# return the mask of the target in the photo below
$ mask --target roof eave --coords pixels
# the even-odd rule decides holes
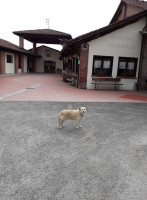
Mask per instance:
[[[35,57],[40,58],[41,56],[37,54],[29,52],[30,51],[26,52],[22,51],[24,50],[16,50],[8,47],[0,46],[0,50],[4,50],[12,53],[16,53],[23,54],[28,56],[32,56]],[[27,50],[26,49],[26,51],[27,51]]]
[[[107,34],[116,30],[132,23],[134,23],[146,15],[147,15],[147,10],[146,10],[142,12],[137,14],[134,16],[132,16],[126,19],[112,24],[107,26],[100,29],[98,33],[97,32],[88,36],[86,36],[87,34],[82,38],[74,42],[74,39],[67,42],[67,43],[70,47],[74,47],[81,44],[85,42],[88,42],[94,39],[96,39]]]

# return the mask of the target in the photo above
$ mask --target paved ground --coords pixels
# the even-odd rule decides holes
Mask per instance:
[[[73,103],[65,102],[0,102],[0,173],[0,200],[95,200],[147,200],[147,125],[146,121],[147,117],[147,108],[146,103],[84,103],[75,102]],[[83,120],[83,128],[78,129],[74,128],[73,122],[67,121],[63,129],[58,129],[57,124],[57,116],[60,110],[67,108],[75,109],[81,106],[87,106],[87,114]]]
[[[147,92],[125,91],[107,91],[81,90],[63,82],[60,75],[52,75],[31,74],[27,75],[0,76],[0,165],[0,200],[102,200],[147,200],[147,125],[146,121],[147,117]],[[76,129],[73,122],[68,121],[63,129],[58,129],[57,124],[57,116],[60,111],[67,108],[75,109],[81,106],[87,106],[87,114],[83,121],[83,128]]]
[[[147,102],[147,91],[145,92],[129,91],[116,91],[110,90],[106,91],[102,90],[98,91],[99,90],[82,90],[74,87],[62,81],[62,79],[61,75],[51,74],[28,74],[24,75],[2,76],[0,78],[0,101],[53,101],[76,102]]]

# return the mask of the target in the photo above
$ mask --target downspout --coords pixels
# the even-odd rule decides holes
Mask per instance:
[[[139,90],[141,79],[140,80],[142,70],[142,66],[143,54],[143,50],[144,42],[143,44],[144,39],[143,32],[142,34],[142,41],[141,46],[140,57],[140,61],[139,68],[137,81],[136,88],[137,92]]]
[[[144,28],[143,27],[142,36],[141,50],[140,55],[140,60],[139,69],[137,82],[136,89],[138,91],[140,86],[141,80],[142,67],[143,55],[144,40],[144,36],[143,32],[146,30],[147,26],[147,16],[146,18],[146,24]]]

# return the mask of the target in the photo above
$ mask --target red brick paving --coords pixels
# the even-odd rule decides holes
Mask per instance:
[[[142,101],[142,97],[143,97],[147,98],[147,94],[146,90],[145,92],[132,91],[128,91],[98,90],[93,90],[79,89],[69,84],[62,81],[62,79],[61,75],[53,74],[26,74],[22,75],[2,76],[0,78],[0,101],[59,101],[82,102],[147,102],[147,99],[144,101]],[[137,95],[138,99],[129,97],[124,95]],[[30,89],[33,88],[34,86],[34,89]]]

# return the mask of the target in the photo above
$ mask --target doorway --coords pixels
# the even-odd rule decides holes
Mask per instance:
[[[56,66],[56,62],[52,61],[44,61],[44,72],[47,73],[55,73]]]

